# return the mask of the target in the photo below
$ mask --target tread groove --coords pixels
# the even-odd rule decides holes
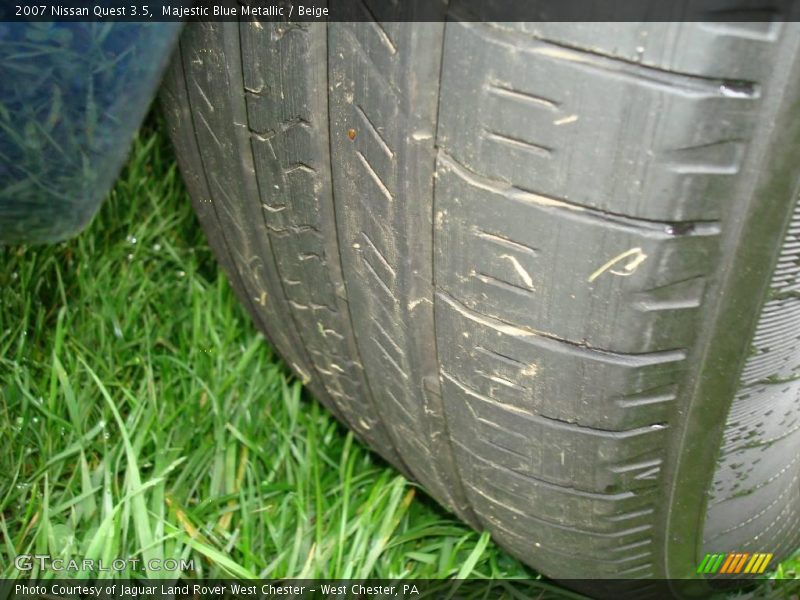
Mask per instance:
[[[355,104],[355,109],[380,146],[390,159],[394,157],[394,153],[385,140],[378,129],[359,104]]]
[[[387,430],[387,440],[394,452],[398,456],[403,471],[406,476],[410,476],[414,472],[407,464],[399,448],[393,429],[387,426],[384,420],[384,414],[377,402],[369,375],[364,368],[364,376],[366,389],[376,420]],[[336,185],[331,185],[331,195],[333,203],[334,230],[339,250],[338,257],[341,273],[345,270],[344,259],[341,251],[343,244],[340,232],[341,222],[340,213],[340,204],[337,200]],[[327,125],[329,129],[328,142],[329,168],[332,176],[335,171],[334,163],[335,151],[333,144],[335,134],[331,103],[332,95],[327,93],[326,111]],[[325,72],[328,85],[325,89],[330,85],[331,59],[331,38],[330,34],[332,25],[328,23],[325,27],[326,45],[326,65]],[[372,177],[384,193],[388,195],[390,203],[393,199],[389,191],[360,152],[355,152]],[[381,287],[396,302],[394,295],[362,254],[362,261],[366,268],[376,279]],[[354,335],[354,350],[360,365],[365,365],[358,337]],[[346,302],[350,330],[355,332],[352,302]],[[348,298],[353,296],[349,293],[347,278],[343,277],[342,285]],[[366,55],[357,40],[353,39],[354,45],[362,56]],[[396,402],[404,411],[406,407],[400,403]],[[384,74],[379,74],[388,82]],[[382,258],[382,253],[375,253]],[[382,350],[389,356],[385,349]]]
[[[499,143],[513,149],[519,149],[534,154],[539,157],[548,158],[554,153],[554,149],[549,147],[538,144],[513,136],[487,130],[485,133],[485,139]]]
[[[467,318],[507,335],[519,337],[535,337],[562,345],[578,353],[584,353],[594,358],[603,358],[622,365],[641,366],[678,362],[686,359],[686,349],[680,349],[634,354],[617,352],[609,350],[592,347],[584,343],[580,343],[558,337],[550,333],[533,330],[529,328],[512,324],[493,316],[484,315],[470,309],[460,301],[443,290],[438,290],[437,295],[442,301]]]
[[[510,99],[534,106],[544,107],[550,109],[557,109],[560,104],[552,100],[519,90],[504,86],[498,83],[492,83],[487,86],[488,92],[497,96]]]
[[[668,239],[678,235],[689,237],[700,236],[712,236],[720,234],[720,224],[716,221],[662,221],[630,216],[572,203],[566,200],[545,195],[519,188],[503,181],[486,178],[472,171],[460,162],[444,149],[439,148],[439,164],[454,172],[474,187],[502,195],[516,202],[564,211],[580,217],[616,225],[621,228],[639,231],[646,231],[658,239]]]
[[[739,80],[723,79],[668,70],[633,61],[596,50],[590,50],[571,44],[503,29],[490,24],[482,24],[476,26],[492,35],[495,41],[502,44],[510,44],[512,39],[519,43],[516,49],[601,71],[613,76],[638,83],[690,96],[703,97],[719,97],[752,100],[760,97],[760,86],[754,82]],[[501,30],[509,39],[496,35]]]
[[[394,197],[386,185],[374,169],[370,163],[358,149],[355,154],[371,178],[375,183],[384,196],[390,203],[394,201]]]
[[[437,244],[436,227],[437,203],[437,177],[440,154],[438,143],[441,118],[445,63],[445,55],[448,31],[451,27],[450,21],[445,21],[438,57],[438,93],[434,126],[433,185],[432,183],[430,228],[431,250],[431,287],[432,293],[431,302],[434,307],[432,320],[434,355],[437,359],[436,370],[437,383],[441,390],[441,381],[443,376],[442,363],[440,359],[439,342],[435,305],[436,301],[437,278],[436,257]],[[453,483],[456,488],[455,494],[462,499],[463,503],[462,513],[464,518],[476,528],[484,529],[486,521],[477,511],[470,499],[461,465],[456,452],[456,442],[451,431],[451,425],[444,404],[444,400],[440,394],[440,405],[442,417],[443,436],[446,441],[446,449],[449,454],[449,461],[452,466]]]
[[[466,385],[450,374],[443,370],[441,372],[443,377],[458,387],[467,395],[487,404],[515,414],[545,425],[558,429],[575,432],[582,432],[603,438],[623,439],[643,435],[668,428],[662,423],[656,423],[646,426],[622,430],[610,430],[587,426],[526,411],[513,406],[503,404]],[[623,470],[637,469],[640,465],[625,465],[615,468]]]

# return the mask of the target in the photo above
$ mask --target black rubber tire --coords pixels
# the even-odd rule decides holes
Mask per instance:
[[[426,23],[378,22],[315,24],[219,23],[188,25],[161,95],[181,166],[202,224],[235,289],[287,362],[340,420],[401,471],[421,482],[437,500],[545,575],[558,578],[693,578],[704,552],[772,552],[777,560],[800,545],[799,424],[800,356],[800,218],[790,221],[797,199],[800,149],[798,23],[732,23],[492,24],[451,21]],[[706,582],[674,583],[675,594],[707,595]]]

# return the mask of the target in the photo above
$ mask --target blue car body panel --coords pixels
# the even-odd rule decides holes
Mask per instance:
[[[59,241],[76,234],[91,220],[114,181],[127,155],[132,140],[157,90],[161,75],[178,38],[182,23],[93,22],[29,23],[0,23],[0,243],[34,243]]]

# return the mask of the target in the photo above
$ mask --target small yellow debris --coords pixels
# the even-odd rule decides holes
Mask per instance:
[[[607,271],[614,275],[626,277],[632,275],[641,264],[646,260],[647,256],[639,246],[628,250],[620,254],[609,260],[591,274],[587,281],[591,283]],[[632,257],[630,261],[622,267],[622,271],[613,270],[612,267],[628,258]]]
[[[579,116],[574,114],[569,116],[559,119],[553,122],[554,125],[558,126],[573,123],[579,120]]]
[[[500,256],[500,258],[504,258],[510,260],[514,268],[517,273],[522,279],[528,288],[534,289],[533,285],[533,281],[529,273],[525,270],[516,257],[506,254]]]

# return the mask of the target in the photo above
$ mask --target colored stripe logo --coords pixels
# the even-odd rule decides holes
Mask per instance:
[[[755,554],[734,552],[725,554],[706,554],[703,560],[698,567],[696,572],[700,574],[763,574],[773,557],[773,553],[753,553]]]

